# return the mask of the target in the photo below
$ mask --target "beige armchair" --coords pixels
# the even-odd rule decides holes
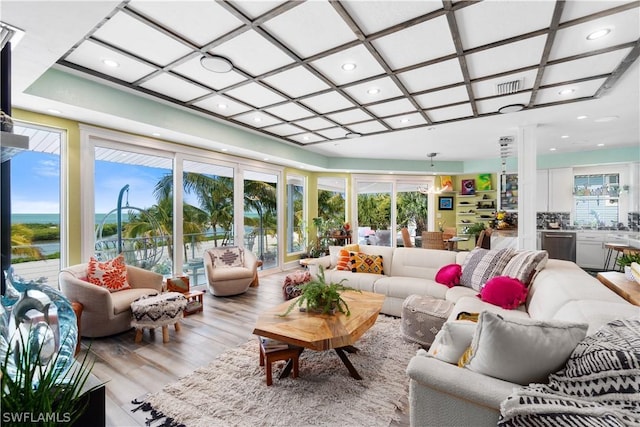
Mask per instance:
[[[152,295],[162,291],[163,283],[162,275],[146,270],[132,266],[127,266],[127,280],[132,288],[112,293],[106,289],[86,281],[88,263],[67,267],[59,272],[59,284],[61,292],[72,302],[78,302],[82,304],[81,327],[80,335],[86,337],[104,337],[122,332],[131,328],[132,313],[130,308],[131,302],[144,295]]]
[[[227,255],[238,250],[236,247],[221,247],[207,250],[204,255],[204,260],[205,274],[209,290],[214,296],[230,296],[245,293],[255,279],[257,274],[257,259],[253,252],[246,249],[242,249],[243,255],[243,260],[241,265],[234,265],[238,263],[233,261],[232,266],[224,265],[224,262],[214,261],[214,259],[222,260],[226,259]]]

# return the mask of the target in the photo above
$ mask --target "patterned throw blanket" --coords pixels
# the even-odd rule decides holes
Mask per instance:
[[[640,426],[640,318],[612,321],[594,334],[585,338],[575,349],[566,364],[565,368],[549,376],[549,384],[534,384],[515,390],[501,405],[501,415],[498,425],[503,427],[512,426],[572,426]]]

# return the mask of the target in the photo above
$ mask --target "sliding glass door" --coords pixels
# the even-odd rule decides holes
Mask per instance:
[[[258,259],[263,262],[263,268],[271,268],[279,265],[278,254],[278,174],[266,171],[252,170],[243,170],[244,180],[244,229],[245,247],[255,253]]]

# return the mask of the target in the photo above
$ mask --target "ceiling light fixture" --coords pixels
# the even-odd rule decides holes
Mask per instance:
[[[598,143],[597,145],[598,147],[602,147],[606,145],[603,143]]]
[[[61,114],[61,111],[56,109],[49,109],[47,110],[49,113],[56,114]]]
[[[425,195],[434,194],[440,194],[442,193],[443,189],[435,187],[430,187],[429,185],[425,186],[420,185],[417,189],[418,192]],[[435,166],[433,160],[435,158],[438,153],[434,152],[430,153],[428,153],[427,156],[430,160],[430,168],[433,168]],[[435,172],[432,172],[433,175],[435,175]]]
[[[200,60],[202,67],[210,71],[217,73],[225,73],[230,72],[233,68],[233,64],[230,60],[226,58],[221,56],[214,55],[212,56],[203,56]]]
[[[548,150],[552,151],[556,151],[558,149],[554,148],[551,148]]]
[[[606,116],[604,117],[598,118],[593,121],[597,123],[601,123],[610,122],[616,120],[620,117],[617,116]]]
[[[559,138],[564,139],[570,138],[569,137],[569,135],[563,135]]]
[[[577,117],[577,120],[583,120],[589,117],[585,115],[581,115]]]
[[[115,68],[119,67],[120,64],[116,61],[111,59],[102,59],[102,63],[107,66],[110,67]]]
[[[512,105],[507,105],[502,107],[498,109],[498,112],[502,114],[512,113],[521,111],[526,107],[522,104],[510,104]]]
[[[434,166],[433,160],[434,158],[438,153],[434,152],[426,154],[429,159],[430,157],[430,167],[433,168]]]
[[[371,88],[366,92],[370,95],[375,95],[380,93],[380,89],[378,88]]]
[[[409,123],[410,121],[410,119],[408,118],[403,118],[399,121],[402,123]]]
[[[260,117],[254,117],[253,120],[254,122],[258,123],[262,121],[262,118]]]
[[[586,38],[588,40],[595,40],[599,38],[601,38],[607,35],[611,32],[611,29],[607,28],[603,28],[593,32],[589,34]]]
[[[228,108],[228,105],[223,103],[221,103],[217,105],[218,108],[223,110]]]
[[[360,133],[354,132],[349,132],[344,136],[349,139],[353,139],[358,138],[362,136]]]
[[[352,71],[356,69],[357,67],[358,66],[354,63],[345,63],[340,67],[345,71]]]
[[[558,92],[558,94],[562,96],[568,95],[573,93],[576,91],[573,89],[564,89]]]

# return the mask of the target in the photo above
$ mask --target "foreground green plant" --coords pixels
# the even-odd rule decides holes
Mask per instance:
[[[621,267],[629,266],[634,262],[635,262],[640,264],[640,253],[625,253],[616,260],[616,264]]]
[[[1,377],[0,386],[2,404],[0,417],[2,425],[44,426],[72,425],[86,410],[88,403],[88,394],[103,384],[99,384],[87,390],[83,390],[94,364],[88,357],[88,350],[80,363],[76,364],[64,373],[54,368],[61,354],[59,352],[49,364],[41,365],[42,347],[27,340],[27,343],[19,333],[19,347],[6,351],[0,366]]]
[[[341,284],[347,279],[343,279],[337,283],[326,283],[324,268],[319,265],[319,271],[316,278],[309,282],[300,286],[301,293],[298,299],[293,302],[281,316],[283,317],[289,314],[295,306],[302,307],[304,303],[306,310],[328,314],[338,311],[348,316],[351,314],[348,305],[341,295],[342,291],[352,291],[361,292],[361,291]]]

